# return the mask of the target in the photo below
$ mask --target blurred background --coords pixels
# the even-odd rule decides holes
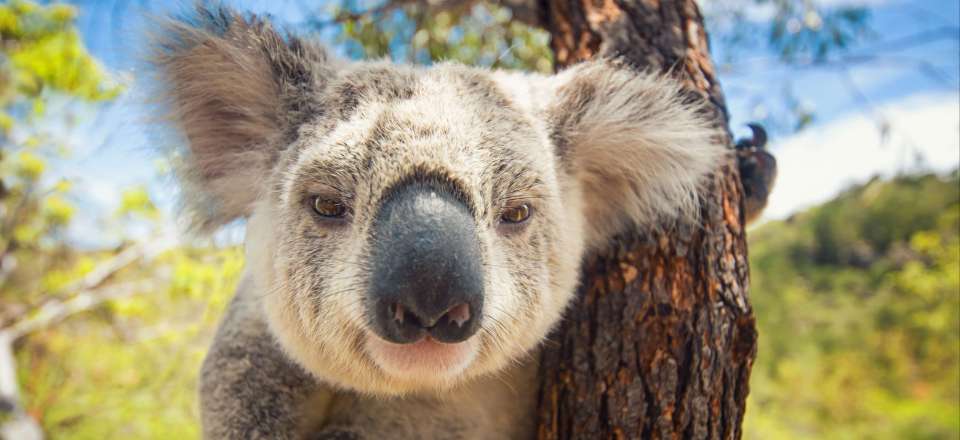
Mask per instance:
[[[960,6],[953,0],[702,0],[714,57],[729,106],[732,130],[745,137],[747,122],[758,121],[768,129],[781,172],[764,218],[750,229],[751,294],[761,334],[744,429],[746,438],[960,439],[960,236]],[[142,0],[66,2],[0,1],[0,396],[0,433],[22,422],[41,429],[47,438],[198,438],[195,376],[218,318],[242,270],[242,225],[234,225],[210,238],[190,237],[177,220],[176,192],[167,161],[152,148],[157,139],[143,54],[150,18],[184,10],[185,6]],[[553,64],[547,34],[513,20],[508,9],[483,0],[432,4],[354,0],[327,2],[228,1],[236,8],[266,15],[289,30],[316,36],[345,58],[387,57],[396,61],[427,64],[447,58],[485,66],[552,72]]]

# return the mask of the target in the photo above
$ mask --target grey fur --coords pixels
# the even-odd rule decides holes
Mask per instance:
[[[684,102],[680,86],[664,77],[636,72],[602,61],[585,63],[553,76],[526,75],[444,63],[428,68],[377,62],[342,63],[329,58],[321,49],[293,37],[282,37],[263,21],[228,11],[199,11],[197,21],[174,21],[159,42],[158,66],[174,116],[173,122],[188,138],[183,174],[193,190],[200,225],[211,228],[237,217],[247,217],[247,277],[225,318],[201,374],[201,408],[206,438],[529,438],[535,399],[537,346],[562,315],[574,292],[581,256],[626,227],[655,227],[664,220],[688,221],[696,216],[698,186],[726,154],[719,134],[702,115],[701,104]],[[371,222],[387,190],[416,174],[428,174],[461,189],[477,224],[485,275],[484,320],[478,333],[457,347],[456,363],[430,365],[371,336],[361,298],[368,282]],[[344,221],[324,222],[309,210],[313,196],[341,199],[350,211]],[[499,222],[502,210],[518,203],[528,203],[534,214],[520,227]]]
[[[248,279],[241,282],[237,295],[228,308],[201,371],[200,382],[200,400],[205,438],[242,438],[247,439],[296,438],[306,427],[300,414],[303,402],[309,402],[321,389],[308,373],[290,361],[273,338],[257,309],[256,292],[250,289],[252,282]]]

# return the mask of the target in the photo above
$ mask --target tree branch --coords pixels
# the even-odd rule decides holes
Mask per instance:
[[[18,339],[27,334],[49,326],[74,314],[89,310],[108,301],[127,297],[149,288],[152,284],[143,281],[127,283],[98,290],[82,291],[67,301],[53,301],[44,305],[30,317],[0,331],[0,416],[5,415],[10,418],[0,424],[0,438],[6,439],[43,440],[42,430],[38,423],[23,410],[20,401],[13,344]]]
[[[150,288],[153,284],[145,281],[131,282],[103,288],[104,283],[116,273],[136,262],[160,252],[168,247],[167,245],[155,246],[141,244],[127,248],[98,266],[82,278],[67,286],[64,291],[80,290],[67,300],[52,300],[43,304],[33,312],[24,314],[24,318],[0,330],[0,417],[7,417],[0,424],[0,438],[6,439],[43,440],[43,431],[39,424],[23,410],[20,401],[16,368],[16,361],[13,345],[18,339],[30,333],[50,326],[75,314],[90,310],[108,301],[127,297]]]
[[[15,338],[5,332],[0,332],[0,416],[7,418],[0,423],[0,439],[43,440],[43,431],[39,424],[23,410],[19,403],[19,394],[16,373],[16,362],[13,351],[13,342]]]
[[[114,286],[92,290],[82,291],[67,300],[61,301],[52,301],[45,304],[27,317],[0,331],[0,332],[9,336],[14,341],[23,336],[41,329],[45,328],[74,314],[89,310],[105,302],[128,297],[139,291],[146,290],[156,284],[144,281],[119,284]]]

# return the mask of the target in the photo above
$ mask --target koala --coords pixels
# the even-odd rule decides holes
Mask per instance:
[[[246,272],[222,320],[199,376],[199,399],[204,437],[218,439],[499,439],[532,437],[537,395],[538,348],[575,296],[581,258],[627,228],[653,228],[670,221],[696,219],[702,182],[731,154],[705,103],[665,76],[639,72],[608,60],[590,61],[551,75],[492,70],[446,62],[427,67],[338,59],[313,42],[279,31],[263,19],[225,9],[201,9],[187,19],[170,19],[152,45],[160,92],[184,145],[176,150],[186,205],[199,229],[209,231],[237,220],[245,221]]]

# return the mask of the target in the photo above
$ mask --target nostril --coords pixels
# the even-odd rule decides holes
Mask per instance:
[[[436,340],[440,342],[451,343],[455,343],[464,341],[471,337],[479,329],[480,311],[481,303],[472,304],[469,302],[461,302],[449,308],[440,316],[435,325],[428,329],[429,334]]]
[[[461,303],[452,307],[442,314],[439,319],[425,321],[413,312],[408,310],[401,303],[394,303],[389,306],[388,311],[394,322],[402,327],[404,324],[427,329],[431,329],[444,322],[455,325],[459,328],[463,327],[471,318],[471,313],[469,304],[465,303]]]
[[[482,301],[470,302],[459,302],[452,306],[444,308],[435,307],[431,313],[426,314],[422,312],[423,308],[411,303],[402,301],[380,302],[378,318],[374,326],[379,335],[388,341],[400,344],[414,343],[428,335],[437,341],[447,343],[454,343],[461,342],[469,338],[478,330],[482,307]]]
[[[398,303],[396,303],[391,306],[394,311],[392,312],[393,318],[397,323],[402,325],[404,323],[405,311],[402,305]]]
[[[413,311],[399,303],[392,304],[388,310],[393,320],[400,328],[427,329],[431,327],[424,321],[422,317]]]
[[[460,304],[455,306],[448,310],[445,315],[448,322],[455,324],[459,328],[461,328],[470,320],[471,316],[469,304],[465,303]]]
[[[428,330],[422,323],[420,316],[411,307],[400,302],[381,302],[377,307],[376,319],[371,322],[374,331],[382,338],[392,343],[403,344],[413,343],[419,341],[426,335]]]

